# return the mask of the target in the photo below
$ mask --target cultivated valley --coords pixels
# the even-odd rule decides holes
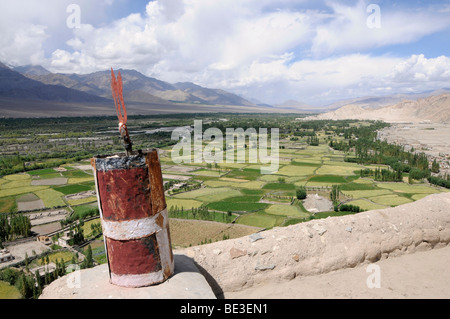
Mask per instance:
[[[134,150],[159,148],[167,206],[169,212],[173,248],[188,247],[250,235],[265,229],[282,227],[328,217],[355,214],[363,211],[386,208],[414,202],[428,195],[449,191],[448,154],[438,156],[426,155],[421,149],[392,144],[376,138],[380,132],[389,129],[390,124],[365,120],[309,120],[306,115],[292,114],[249,114],[220,113],[216,114],[192,114],[135,116],[128,119],[129,128]],[[106,262],[96,194],[90,158],[96,155],[124,152],[117,132],[116,119],[107,117],[24,119],[0,119],[0,142],[4,146],[1,154],[0,205],[0,240],[14,258],[1,264],[0,279],[5,283],[0,290],[4,295],[15,295],[30,298],[39,296],[41,287],[68,271],[69,264],[84,268]],[[197,151],[204,151],[212,142],[204,139],[199,150],[194,138],[191,147],[192,153],[184,154],[181,162],[172,156],[179,139],[172,139],[172,132],[177,127],[192,129],[195,120],[202,121],[202,134],[209,128],[217,128],[224,133],[229,128],[256,129],[279,129],[278,169],[271,174],[263,174],[261,168],[268,163],[249,161],[250,151],[260,145],[253,143],[252,134],[244,134],[245,161],[238,162],[238,151],[224,139],[221,146],[224,151],[232,150],[234,156],[232,162],[223,155],[223,161],[197,163],[193,160]],[[35,275],[41,270],[42,276]]]

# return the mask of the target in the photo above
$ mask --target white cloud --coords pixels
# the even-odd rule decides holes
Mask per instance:
[[[419,55],[413,55],[408,59],[397,64],[393,70],[388,76],[389,80],[398,85],[401,85],[405,83],[411,86],[423,88],[426,87],[436,87],[440,85],[447,86],[450,79],[450,57],[442,56],[435,58],[431,58],[427,59],[423,54]]]
[[[359,0],[355,6],[344,5],[336,2],[328,2],[333,11],[328,22],[321,24],[317,29],[317,35],[313,41],[312,46],[312,52],[318,56],[325,56],[330,54],[345,53],[382,47],[387,45],[411,43],[425,36],[445,29],[450,26],[450,21],[447,14],[425,10],[421,11],[401,9],[396,11],[384,10],[383,6],[380,7],[380,28],[370,28],[367,21],[375,12],[366,12],[371,1],[365,0]]]
[[[249,4],[255,5],[259,9],[262,4],[256,1],[233,2],[231,6],[229,1],[179,0],[149,2],[144,15],[134,14],[106,26],[94,29],[90,26],[84,25],[74,32],[75,37],[66,43],[73,48],[73,56],[87,55],[99,61],[97,66],[102,67],[107,62],[127,66],[132,65],[141,70],[170,79],[172,74],[202,72],[207,69],[220,71],[238,68],[262,57],[283,54],[288,50],[311,40],[312,32],[310,25],[313,18],[304,13],[282,11],[278,11],[254,15]],[[63,65],[57,61],[53,61],[52,66]],[[76,63],[68,67],[75,71]],[[79,69],[86,69],[82,65]]]
[[[302,102],[318,105],[329,103],[336,97],[343,98],[350,93],[354,95],[371,95],[374,87],[380,86],[386,76],[402,59],[387,57],[372,57],[368,55],[354,54],[345,56],[322,59],[306,59],[292,63],[291,56],[287,55],[282,56],[270,62],[262,63],[254,63],[241,74],[241,83],[237,83],[237,87],[249,86],[253,88],[253,97],[273,103],[279,102],[283,99],[302,99]],[[273,85],[285,94],[281,97],[275,93],[272,89]]]
[[[328,1],[321,5],[305,10],[307,0],[281,0],[276,2],[269,0],[165,0],[149,1],[140,13],[134,13],[108,23],[95,23],[95,14],[102,15],[102,8],[114,4],[114,0],[95,1],[77,0],[82,10],[82,24],[80,29],[69,30],[66,25],[68,0],[45,0],[46,6],[31,0],[15,2],[0,2],[0,25],[2,29],[0,61],[16,64],[40,63],[54,72],[86,73],[113,68],[130,68],[169,82],[190,81],[205,86],[226,89],[271,103],[289,99],[296,99],[313,104],[323,104],[342,97],[373,94],[377,92],[391,92],[408,88],[420,90],[420,86],[437,86],[449,80],[449,57],[429,59],[422,55],[402,57],[370,55],[370,50],[394,44],[411,43],[425,36],[448,28],[450,23],[445,14],[434,8],[420,12],[412,9],[404,11],[381,7],[381,29],[369,29],[366,24],[368,15],[366,9],[369,1],[355,0],[351,6],[342,1]],[[54,49],[48,52],[49,43],[54,44]]]
[[[2,36],[0,38],[0,46],[3,50],[0,50],[0,61],[5,61],[13,65],[34,64],[38,64],[44,60],[43,42],[48,38],[46,31],[46,27],[42,25],[28,24],[15,25],[19,28],[11,32],[7,32]],[[11,27],[4,27],[3,31],[9,30]]]

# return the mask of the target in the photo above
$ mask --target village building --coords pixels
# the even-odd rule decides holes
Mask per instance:
[[[14,259],[14,257],[7,249],[4,249],[0,250],[0,263],[2,263],[10,261]]]
[[[36,270],[41,278],[45,276],[46,273],[53,273],[56,269],[56,264],[54,263],[50,263],[48,264],[34,268],[30,270],[31,274],[36,275]]]
[[[42,236],[44,235],[37,237],[37,241],[43,244],[47,245],[51,245],[52,243],[51,239],[47,236]]]
[[[59,238],[58,241],[58,245],[62,247],[70,247],[69,240],[72,238],[69,236],[69,232],[64,232],[64,235]]]

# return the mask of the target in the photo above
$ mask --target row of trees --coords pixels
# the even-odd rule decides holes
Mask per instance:
[[[21,237],[28,237],[31,233],[31,223],[29,217],[19,213],[5,213],[0,215],[0,247],[2,242],[7,241],[10,241],[16,238]]]
[[[364,169],[360,170],[360,176],[363,177],[372,177],[377,181],[388,181],[401,182],[403,179],[403,174],[401,170],[399,169],[395,170],[383,169],[381,168],[377,168],[373,170],[371,169]]]
[[[386,141],[377,140],[376,131],[380,126],[376,123],[369,126],[356,128],[356,127],[347,130],[345,136],[349,140],[339,141],[330,141],[329,146],[335,149],[347,152],[351,151],[355,151],[355,157],[346,157],[345,161],[363,164],[381,164],[390,166],[392,170],[380,169],[373,170],[367,169],[360,172],[361,177],[370,176],[379,181],[402,181],[402,173],[409,173],[409,181],[415,180],[419,180],[430,177],[432,172],[439,173],[439,164],[435,159],[430,167],[427,155],[423,152],[419,153],[412,150],[406,151],[404,147],[399,145],[390,144]],[[357,138],[350,138],[354,136]]]
[[[362,211],[363,211],[359,206],[348,204],[344,204],[340,205],[334,205],[334,211],[339,212],[349,212],[358,213]]]
[[[169,209],[169,217],[172,218],[190,219],[216,221],[216,213],[221,215],[222,222],[227,223],[231,223],[232,219],[232,214],[231,210],[226,213],[217,213],[214,211],[210,211],[207,206],[203,206],[196,208],[192,207],[191,209],[185,209],[182,207],[174,206]]]
[[[450,181],[449,177],[445,178],[433,176],[428,177],[429,184],[430,182],[431,184],[443,187],[450,189]]]
[[[48,153],[42,153],[38,155],[18,155],[0,156],[0,176],[41,169],[58,167],[67,163],[79,161],[87,157],[91,157],[94,153],[83,151],[77,152],[61,152],[46,154]],[[47,159],[53,159],[50,161],[44,161]]]
[[[98,216],[100,215],[99,210],[98,208],[91,208],[93,209],[88,209],[81,212],[77,212],[72,214],[65,219],[60,221],[61,227],[65,227],[65,226],[75,222],[76,221],[82,222],[85,219],[91,217]]]
[[[315,135],[313,136],[308,136],[307,140],[307,144],[311,146],[318,146],[319,144],[319,138]]]
[[[334,205],[336,205],[338,202],[340,198],[340,186],[338,185],[332,185],[332,189],[330,193],[330,198]]]

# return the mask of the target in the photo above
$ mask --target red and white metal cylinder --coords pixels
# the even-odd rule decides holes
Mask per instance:
[[[164,193],[163,181],[159,157],[157,150],[146,152],[137,153],[130,156],[98,156],[91,159],[94,170],[97,194],[109,268],[111,283],[122,287],[140,287],[153,285],[163,282],[174,273],[174,263],[170,237],[168,213]]]

